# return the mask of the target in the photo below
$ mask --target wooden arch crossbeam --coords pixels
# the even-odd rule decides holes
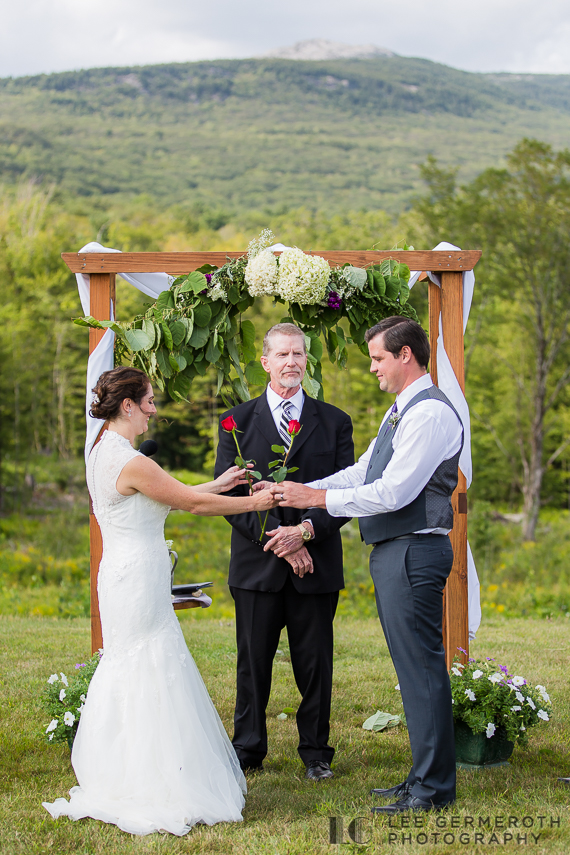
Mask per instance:
[[[405,263],[413,270],[437,272],[441,278],[441,288],[429,282],[429,328],[432,353],[436,353],[440,311],[447,354],[461,389],[465,390],[464,369],[463,299],[462,273],[473,269],[481,255],[480,251],[316,251],[307,253],[324,257],[333,267],[348,263],[361,268],[390,258]],[[90,274],[90,315],[100,321],[115,317],[115,277],[117,273],[163,272],[176,275],[186,274],[207,264],[220,267],[230,258],[242,257],[246,252],[221,252],[93,253],[62,253],[63,260],[72,272]],[[468,621],[467,552],[467,502],[465,477],[460,470],[458,485],[453,497],[454,525],[450,536],[454,554],[454,564],[444,592],[444,641],[448,666],[459,649],[469,650]],[[93,652],[103,646],[97,593],[97,576],[102,553],[102,542],[99,527],[90,507],[90,533],[91,635]],[[91,328],[89,332],[89,353],[93,352],[105,331]],[[437,363],[433,359],[429,369],[433,380],[437,384]]]

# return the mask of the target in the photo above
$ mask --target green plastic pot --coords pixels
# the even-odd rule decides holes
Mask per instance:
[[[456,762],[459,767],[472,769],[506,765],[514,749],[514,743],[507,739],[506,732],[503,727],[498,727],[492,737],[488,738],[485,732],[476,734],[464,723],[460,721],[454,721],[455,735]]]

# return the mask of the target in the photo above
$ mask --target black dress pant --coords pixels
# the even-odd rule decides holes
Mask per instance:
[[[270,694],[273,660],[277,649],[282,628],[287,627],[293,674],[302,699],[296,718],[299,735],[298,753],[305,764],[315,759],[331,763],[335,749],[328,745],[333,663],[333,621],[338,601],[338,592],[318,594],[299,594],[288,576],[285,586],[278,592],[266,592],[230,587],[236,609],[237,663],[237,686],[233,744],[242,766],[259,766],[267,754],[266,709]]]
[[[442,639],[442,593],[454,559],[452,549],[447,535],[410,535],[374,547],[370,557],[370,570],[374,582],[378,612],[392,660],[398,677],[411,745],[413,765],[408,777],[413,795],[441,805],[455,800],[456,777],[454,731],[450,685]]]

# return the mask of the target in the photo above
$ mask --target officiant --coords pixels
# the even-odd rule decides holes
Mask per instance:
[[[244,771],[261,771],[267,751],[266,709],[270,695],[272,668],[282,629],[286,626],[294,678],[302,698],[296,717],[299,739],[298,750],[309,780],[322,781],[334,776],[330,766],[335,750],[329,743],[333,658],[333,621],[340,591],[344,586],[340,529],[349,519],[345,516],[331,516],[324,508],[301,512],[284,507],[270,511],[262,541],[260,520],[255,513],[225,517],[232,526],[229,585],[236,609],[237,683],[233,744]],[[234,437],[221,426],[230,417],[237,427],[241,457],[255,460],[255,467],[266,479],[276,455],[271,446],[276,444],[288,449],[292,438],[288,430],[291,420],[301,423],[286,464],[298,470],[287,477],[304,482],[324,478],[354,463],[351,418],[332,405],[306,397],[301,385],[308,362],[303,330],[287,322],[272,327],[265,335],[261,361],[270,381],[262,396],[234,407],[222,416],[215,472],[222,472],[235,462],[236,452]],[[247,487],[238,487],[233,495],[243,494]]]

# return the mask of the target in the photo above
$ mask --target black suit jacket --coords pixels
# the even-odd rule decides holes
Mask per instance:
[[[256,512],[225,517],[232,526],[231,553],[228,583],[233,587],[269,592],[281,590],[289,574],[296,589],[302,593],[327,593],[344,588],[342,549],[340,529],[349,518],[334,518],[324,509],[301,510],[277,507],[269,512],[266,531],[282,526],[299,524],[303,519],[311,519],[316,537],[306,545],[313,560],[314,572],[301,578],[294,574],[289,562],[271,552],[265,553],[259,544],[260,526]],[[345,412],[331,405],[305,396],[301,417],[302,430],[295,438],[287,465],[300,467],[288,476],[289,480],[305,483],[330,475],[353,464],[354,456],[351,419]],[[222,419],[232,414],[237,424],[239,445],[244,459],[254,459],[256,468],[265,480],[270,473],[269,463],[281,456],[270,449],[272,444],[283,445],[264,394],[259,397],[239,405],[223,414]],[[234,463],[237,452],[233,436],[219,427],[219,442],[215,471],[216,477]],[[227,495],[247,495],[248,487],[237,488]]]

